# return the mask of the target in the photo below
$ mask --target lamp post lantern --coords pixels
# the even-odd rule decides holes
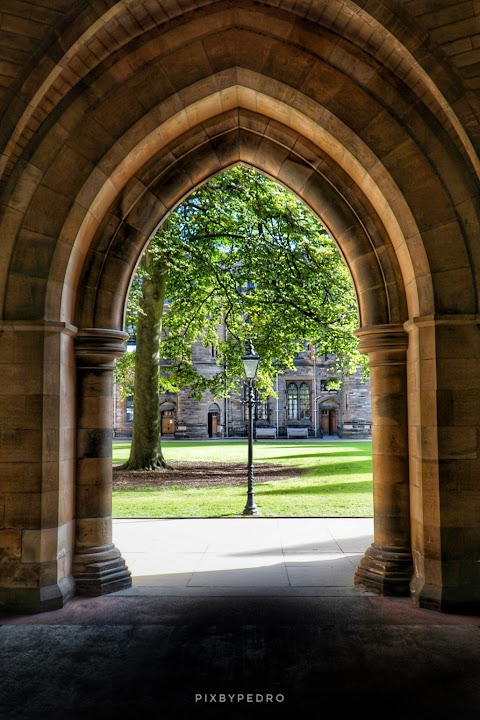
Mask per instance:
[[[242,515],[258,515],[258,509],[254,500],[254,493],[253,484],[254,478],[253,455],[253,436],[254,422],[253,409],[255,402],[255,397],[254,384],[260,359],[254,350],[251,338],[248,342],[246,354],[242,358],[242,362],[244,370],[244,375],[248,385],[248,395],[246,403],[248,408],[248,488],[247,501]]]

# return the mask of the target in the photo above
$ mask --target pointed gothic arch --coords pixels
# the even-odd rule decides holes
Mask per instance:
[[[384,594],[411,594],[418,604],[437,609],[466,609],[480,603],[475,533],[480,498],[473,482],[480,465],[475,399],[480,380],[478,356],[479,166],[474,139],[479,135],[470,90],[438,51],[424,43],[418,24],[406,13],[379,12],[391,2],[358,4],[348,0],[295,3],[214,0],[178,2],[160,0],[149,9],[121,0],[63,17],[41,45],[11,91],[15,98],[2,126],[1,165],[0,359],[13,389],[9,408],[23,434],[4,428],[0,450],[5,527],[0,529],[7,557],[0,579],[0,605],[37,611],[63,605],[74,593],[101,594],[130,583],[129,572],[111,541],[111,371],[114,358],[124,349],[123,314],[130,281],[143,248],[162,219],[199,185],[231,165],[246,163],[285,185],[316,213],[337,243],[350,270],[358,297],[360,347],[369,355],[372,372],[375,538],[357,571],[357,584]]]

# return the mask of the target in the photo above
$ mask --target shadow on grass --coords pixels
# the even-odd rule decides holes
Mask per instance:
[[[276,488],[269,489],[260,485],[261,489],[258,493],[259,497],[261,494],[270,495],[324,495],[340,493],[345,494],[372,493],[372,481],[346,481],[342,483],[331,483],[323,485],[310,486],[278,489]]]
[[[307,475],[306,479],[314,477],[319,478],[323,476],[333,476],[338,475],[349,476],[368,473],[372,473],[372,464],[371,460],[367,460],[363,461],[359,461],[354,464],[350,463],[336,463],[320,464],[317,466],[309,466],[300,468],[302,476]]]
[[[310,459],[318,458],[320,460],[327,458],[337,458],[340,460],[347,458],[348,453],[318,453],[306,454],[304,453],[295,455],[291,454],[287,455],[280,455],[267,459],[270,461],[277,460]],[[351,453],[365,457],[371,457],[371,453]],[[262,462],[267,460],[262,458]]]

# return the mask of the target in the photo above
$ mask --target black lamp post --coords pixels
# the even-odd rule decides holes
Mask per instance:
[[[251,338],[248,342],[246,354],[242,358],[242,362],[244,370],[244,375],[248,385],[248,396],[247,400],[248,412],[248,491],[247,502],[243,511],[243,515],[258,515],[258,509],[255,503],[254,499],[253,478],[254,474],[253,461],[253,441],[254,415],[253,411],[255,400],[254,384],[260,359],[254,350]]]

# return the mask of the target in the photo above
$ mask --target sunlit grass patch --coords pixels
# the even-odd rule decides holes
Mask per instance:
[[[255,501],[263,517],[373,517],[371,442],[319,441],[259,441],[254,443],[254,461],[279,465],[299,466],[299,476],[282,480],[255,484]],[[170,464],[177,462],[245,462],[245,486],[183,487],[122,489],[113,493],[113,517],[236,517],[241,515],[246,502],[247,482],[247,441],[171,441],[163,444],[164,455]],[[113,445],[113,460],[116,465],[128,459],[129,443],[115,441]]]

